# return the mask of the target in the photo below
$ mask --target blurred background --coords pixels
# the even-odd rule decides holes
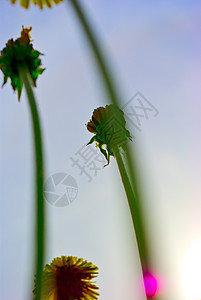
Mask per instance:
[[[137,114],[131,120],[127,119],[127,126],[135,138],[131,146],[137,157],[140,182],[142,187],[146,224],[154,273],[159,280],[159,291],[160,299],[169,300],[201,300],[201,217],[201,189],[200,184],[201,170],[200,157],[201,147],[200,126],[201,64],[200,60],[201,46],[201,1],[144,1],[130,1],[83,0],[82,2],[101,43],[117,85],[125,111],[132,106]],[[109,103],[95,66],[93,57],[72,8],[67,2],[42,11],[32,5],[29,10],[25,10],[18,5],[12,6],[7,0],[0,0],[0,50],[4,47],[8,39],[19,37],[22,25],[33,28],[31,34],[35,48],[44,54],[41,58],[46,71],[38,80],[38,86],[35,92],[42,122],[46,165],[46,179],[50,178],[46,189],[51,189],[50,180],[59,180],[65,174],[71,189],[66,190],[60,183],[52,193],[58,196],[57,200],[48,198],[47,205],[48,230],[46,263],[50,263],[53,258],[62,255],[71,255],[85,258],[99,267],[99,275],[96,282],[100,289],[100,299],[129,300],[144,298],[141,288],[141,273],[138,253],[126,197],[114,157],[109,166],[103,168],[103,162],[93,144],[87,153],[84,147],[92,135],[87,131],[85,125],[91,117],[94,109]],[[0,92],[1,152],[0,158],[1,170],[1,218],[1,251],[1,279],[0,298],[20,300],[29,298],[32,290],[34,214],[34,176],[32,130],[27,98],[23,91],[20,104],[8,83]],[[69,203],[59,202],[66,192]],[[145,111],[139,108],[140,103],[150,109]],[[4,78],[0,73],[0,82]]]

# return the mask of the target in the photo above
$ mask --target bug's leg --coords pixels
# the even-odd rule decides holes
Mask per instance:
[[[91,139],[86,145],[92,144],[96,139],[96,135],[91,138]]]
[[[107,146],[108,156],[114,156],[114,154],[112,150],[108,147]]]
[[[111,149],[107,146],[108,157],[107,162],[108,160],[108,164],[107,163],[104,167],[106,166],[109,165],[110,161],[110,156],[114,156],[114,154]]]
[[[104,165],[104,167],[108,166],[110,161],[110,155],[108,153],[108,158],[107,159],[108,163]]]
[[[108,162],[108,155],[106,150],[102,148],[103,146],[103,144],[99,144],[99,148],[101,152],[105,157]],[[107,165],[108,165],[108,164],[107,163]],[[105,165],[104,166],[105,168]]]

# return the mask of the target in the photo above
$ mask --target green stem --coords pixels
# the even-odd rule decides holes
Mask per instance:
[[[45,220],[44,197],[43,193],[44,179],[44,173],[43,150],[42,143],[41,130],[39,116],[35,98],[31,85],[29,76],[26,68],[20,68],[20,77],[24,84],[26,91],[28,99],[32,120],[33,133],[34,137],[35,159],[35,174],[36,196],[37,201],[36,206],[36,265],[36,280],[37,292],[36,299],[40,300],[41,290],[41,276],[43,268],[44,261],[45,247]]]
[[[102,79],[112,103],[115,103],[119,107],[120,103],[118,95],[117,96],[115,85],[113,81],[110,73],[105,62],[105,59],[101,51],[101,47],[98,42],[90,24],[89,24],[87,16],[86,16],[80,3],[76,0],[66,0],[70,2],[80,22],[88,40],[90,46],[91,46],[95,59],[100,71]]]
[[[122,158],[122,154],[118,151],[115,155],[116,157],[117,163],[122,180],[127,197],[134,227],[137,241],[140,258],[141,263],[142,267],[142,270],[147,270],[148,268],[148,255],[147,251],[148,247],[147,248],[144,230],[141,217],[140,208],[136,201],[137,201],[135,193],[132,186],[131,181],[126,170],[125,165]]]
[[[137,177],[134,170],[133,165],[133,161],[129,147],[125,151],[127,159],[128,164],[127,165],[128,171],[131,177],[130,181],[126,168],[121,158],[122,157],[117,155],[117,161],[119,169],[125,189],[129,204],[130,208],[138,245],[142,268],[144,270],[149,267],[148,250],[145,237],[143,225],[143,220],[141,212],[140,201],[140,194],[137,182]],[[92,50],[102,78],[102,80],[108,94],[109,98],[114,105],[120,106],[120,101],[113,81],[110,73],[105,62],[105,60],[101,51],[101,48],[91,27],[81,5],[79,1],[75,0],[68,0],[71,4],[78,18],[90,45]]]

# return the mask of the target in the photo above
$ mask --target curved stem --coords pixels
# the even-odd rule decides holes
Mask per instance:
[[[41,288],[41,274],[43,269],[45,249],[45,220],[44,197],[43,191],[44,181],[44,171],[43,152],[42,141],[41,130],[38,111],[33,91],[30,83],[30,79],[27,72],[26,68],[20,68],[20,77],[24,84],[26,91],[28,99],[32,120],[33,133],[34,137],[35,159],[35,174],[36,196],[36,233],[35,231],[36,237],[36,280],[37,292],[36,299],[40,300]]]
[[[140,201],[140,195],[139,188],[137,182],[137,177],[134,170],[133,165],[133,161],[129,147],[127,147],[126,151],[125,151],[128,163],[126,168],[120,156],[117,155],[117,161],[119,169],[125,189],[127,196],[129,204],[133,222],[137,240],[139,250],[141,263],[143,271],[146,270],[143,268],[148,268],[149,266],[148,250],[144,232],[143,224],[143,220],[141,212]],[[105,62],[104,56],[101,51],[101,48],[91,27],[81,5],[79,1],[75,0],[68,0],[71,4],[78,18],[90,45],[92,50],[102,78],[102,80],[108,94],[110,100],[114,105],[120,106],[120,101],[113,81],[110,73]],[[131,177],[131,181],[129,180],[128,171]],[[128,172],[126,169],[127,166]]]
[[[135,192],[133,189],[132,185],[124,164],[121,153],[117,152],[115,155],[116,157],[117,163],[122,180],[127,197],[132,218],[133,224],[135,231],[138,247],[142,269],[144,271],[148,269],[148,255],[147,251],[148,247],[147,248],[144,230],[142,222],[141,214],[139,206],[136,201],[136,197]]]
[[[94,57],[99,68],[100,73],[108,94],[112,102],[119,106],[120,105],[120,101],[118,95],[117,95],[115,86],[108,68],[105,62],[105,58],[104,58],[101,50],[101,46],[99,44],[95,34],[94,33],[88,21],[88,19],[84,12],[84,11],[80,3],[76,0],[66,0],[70,2],[80,22],[88,40],[90,46],[91,46],[94,56]]]

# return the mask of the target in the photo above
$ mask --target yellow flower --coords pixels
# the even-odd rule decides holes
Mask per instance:
[[[57,4],[63,1],[64,0],[19,0],[20,4],[23,7],[27,9],[27,7],[28,9],[31,1],[34,5],[37,5],[41,8],[39,9],[43,9],[44,4],[45,5],[50,8],[52,5],[53,4]],[[15,4],[18,0],[8,0],[13,4]]]
[[[62,256],[60,257],[54,258],[51,264],[47,264],[42,274],[42,287],[41,300],[91,300],[98,299],[99,292],[95,291],[99,288],[90,281],[97,276],[98,272],[98,268],[90,262],[85,261],[81,258],[74,257],[70,256]],[[37,285],[33,292],[37,297]]]

